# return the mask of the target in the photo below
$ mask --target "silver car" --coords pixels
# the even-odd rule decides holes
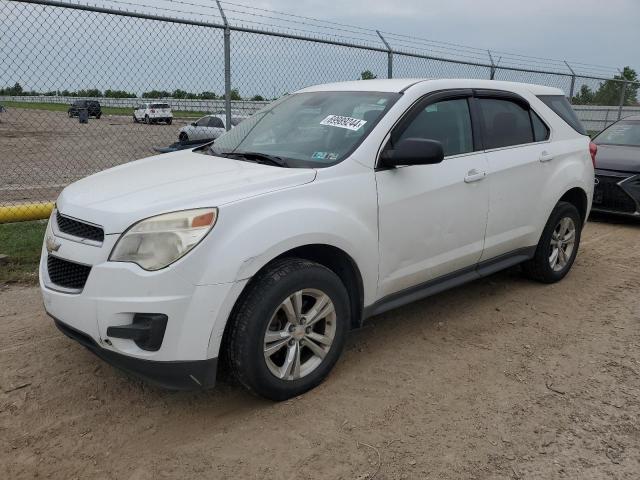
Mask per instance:
[[[227,130],[225,125],[226,119],[225,114],[214,114],[212,115],[207,115],[194,122],[182,127],[179,131],[178,139],[182,142],[190,140],[212,140],[217,138]],[[231,127],[235,126],[248,116],[237,115],[231,117]]]

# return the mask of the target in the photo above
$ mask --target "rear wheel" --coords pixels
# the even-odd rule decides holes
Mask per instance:
[[[582,221],[580,214],[575,206],[567,202],[559,202],[553,210],[543,231],[534,258],[523,264],[524,273],[531,278],[544,283],[554,283],[565,277],[571,268],[577,254],[581,237]]]
[[[134,123],[138,123],[138,120],[136,116],[135,115],[134,113],[133,117],[133,121]]]
[[[234,310],[225,339],[224,353],[226,362],[233,375],[250,391],[273,400],[284,400],[301,394],[320,384],[336,363],[343,349],[350,322],[349,297],[344,285],[336,274],[322,265],[301,259],[290,258],[277,261],[252,282]]]
[[[145,115],[144,123],[146,124],[150,124],[150,120],[148,115]]]
[[[170,118],[166,120],[167,125],[171,125],[172,123],[172,119]]]
[[[179,135],[179,141],[181,142],[185,142],[189,140],[188,136],[185,132],[181,132]]]

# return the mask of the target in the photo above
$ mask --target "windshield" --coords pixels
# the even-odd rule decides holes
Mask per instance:
[[[640,121],[621,121],[612,125],[595,137],[594,141],[596,144],[615,145],[640,146]]]
[[[256,153],[284,159],[289,167],[321,167],[336,164],[352,153],[399,97],[399,93],[375,92],[344,92],[313,92],[288,95],[269,105],[221,136],[203,152],[218,155],[231,154]]]

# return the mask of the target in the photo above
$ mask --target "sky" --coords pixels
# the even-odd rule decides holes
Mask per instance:
[[[628,64],[640,72],[640,0],[443,0],[257,0],[249,3],[257,7],[302,15],[458,44],[548,58],[563,59],[618,68]]]

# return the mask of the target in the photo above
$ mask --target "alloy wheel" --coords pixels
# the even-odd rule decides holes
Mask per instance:
[[[576,236],[576,228],[573,219],[569,217],[563,217],[556,226],[551,237],[551,249],[549,259],[549,263],[553,271],[562,271],[567,265],[574,251]]]
[[[282,301],[272,316],[264,336],[264,358],[271,373],[279,379],[291,381],[304,377],[320,366],[331,348],[336,332],[336,314],[334,305],[329,296],[320,290],[314,289],[303,289],[295,292]]]

